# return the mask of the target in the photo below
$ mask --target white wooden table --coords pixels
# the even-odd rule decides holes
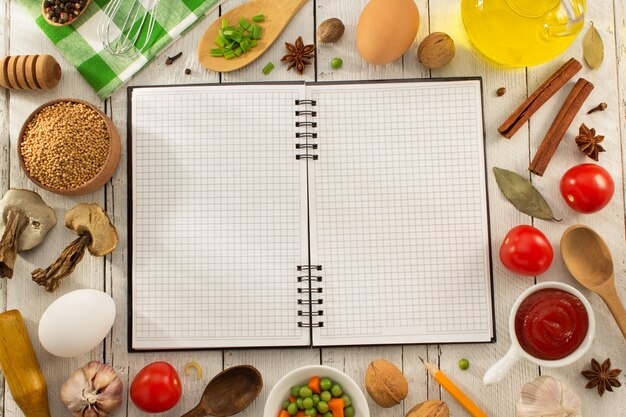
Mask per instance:
[[[49,41],[15,0],[0,1],[0,55],[49,53],[58,58],[64,75],[57,89],[42,92],[4,91],[0,94],[0,189],[27,188],[38,191],[62,219],[66,210],[80,202],[96,202],[104,206],[117,227],[121,239],[117,249],[105,259],[86,256],[73,274],[51,295],[31,281],[30,270],[51,264],[70,240],[71,234],[61,225],[53,229],[45,245],[18,257],[13,280],[0,280],[0,310],[19,308],[24,316],[48,385],[52,414],[56,417],[70,415],[59,399],[60,386],[73,370],[90,360],[104,361],[115,366],[127,386],[139,369],[155,360],[167,360],[181,372],[185,394],[176,408],[162,415],[177,416],[195,405],[208,380],[221,369],[238,364],[252,364],[262,372],[266,384],[261,395],[241,416],[261,416],[265,398],[277,379],[298,365],[322,363],[342,369],[363,386],[365,369],[370,361],[381,356],[401,367],[409,381],[409,395],[402,405],[385,410],[370,401],[372,416],[399,417],[420,401],[440,398],[448,402],[453,416],[468,416],[425,372],[417,356],[435,362],[492,417],[512,417],[521,386],[539,374],[551,374],[569,382],[582,398],[584,416],[626,417],[626,387],[599,398],[595,390],[584,390],[585,379],[579,374],[592,357],[601,361],[610,356],[614,366],[626,370],[626,343],[601,299],[583,289],[594,307],[598,326],[594,344],[583,360],[563,369],[541,369],[527,363],[518,364],[501,384],[485,388],[480,381],[485,370],[509,348],[508,313],[517,295],[535,281],[508,273],[496,256],[505,232],[517,224],[534,224],[548,235],[556,251],[552,267],[536,281],[558,280],[576,285],[565,269],[558,248],[561,232],[572,223],[583,223],[592,226],[607,240],[613,253],[619,294],[626,301],[626,264],[624,183],[626,151],[626,0],[588,1],[587,21],[592,20],[605,43],[605,60],[600,70],[592,71],[585,66],[581,74],[596,85],[584,108],[589,108],[603,101],[609,105],[605,112],[576,118],[564,141],[571,142],[581,122],[586,121],[604,135],[607,152],[601,155],[601,165],[607,168],[617,183],[612,203],[599,213],[579,216],[566,206],[559,195],[558,182],[563,172],[573,165],[588,161],[571,143],[560,146],[544,177],[531,178],[563,220],[560,224],[547,222],[524,216],[503,198],[490,171],[494,165],[523,173],[569,89],[557,93],[511,141],[500,137],[496,128],[512,110],[570,56],[582,61],[581,36],[562,56],[542,66],[506,71],[487,62],[469,45],[462,26],[459,0],[417,0],[422,18],[418,40],[435,30],[449,33],[457,43],[457,55],[451,63],[440,70],[427,71],[416,59],[416,44],[399,60],[382,68],[368,65],[359,57],[354,46],[357,18],[366,0],[310,0],[265,57],[240,71],[222,75],[201,69],[195,57],[195,48],[205,27],[218,16],[218,10],[165,52],[169,56],[183,50],[183,55],[174,65],[164,66],[165,56],[156,60],[131,81],[132,85],[271,80],[338,80],[479,75],[483,76],[490,208],[498,343],[482,345],[446,345],[303,349],[196,351],[172,353],[127,353],[127,256],[126,88],[121,89],[104,103]],[[113,118],[122,138],[122,160],[112,181],[99,191],[79,198],[62,197],[42,190],[26,179],[17,162],[16,146],[19,129],[32,110],[45,101],[62,97],[78,97],[100,106]],[[37,340],[37,325],[45,308],[60,295],[82,287],[104,290],[114,298],[119,312],[113,328],[105,342],[91,353],[72,359],[61,359],[46,353]],[[336,16],[346,24],[346,35],[334,46],[319,46],[316,68],[308,67],[302,77],[280,65],[267,77],[260,70],[268,60],[279,63],[285,41],[293,42],[299,35],[311,43],[318,22]],[[14,417],[23,415],[13,401],[7,388],[0,398],[0,416]],[[205,368],[202,382],[182,375],[183,366],[193,359]],[[128,400],[116,415],[138,416],[143,414]],[[339,70],[330,69],[330,59],[336,56],[342,57],[345,65]],[[472,362],[469,371],[461,371],[456,364],[463,356]],[[228,0],[221,8],[222,13],[240,4],[244,0]],[[496,98],[495,90],[505,85],[507,94]]]

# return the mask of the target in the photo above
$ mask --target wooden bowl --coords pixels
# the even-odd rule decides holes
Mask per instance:
[[[71,21],[70,21],[63,23],[54,22],[48,19],[47,16],[44,5],[46,0],[42,0],[41,12],[44,19],[50,25],[59,27],[66,26],[75,22],[80,18],[91,2],[91,0],[86,0],[86,1],[83,7],[78,15]]]
[[[58,99],[47,102],[40,106],[31,113],[24,123],[20,131],[18,141],[17,152],[20,165],[26,176],[34,183],[42,188],[57,194],[72,196],[88,194],[98,189],[111,179],[119,163],[121,150],[119,135],[115,126],[111,120],[107,115],[91,104],[83,100],[72,98],[65,98],[63,99]],[[91,179],[85,183],[75,188],[69,189],[58,189],[40,183],[37,179],[33,178],[27,170],[21,152],[21,147],[25,131],[28,125],[35,116],[44,108],[60,102],[64,102],[79,103],[85,105],[98,113],[104,122],[108,131],[109,145],[109,150],[107,158],[100,171]]]

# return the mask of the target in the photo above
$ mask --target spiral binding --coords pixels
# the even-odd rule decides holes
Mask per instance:
[[[296,154],[296,160],[302,160],[304,159],[317,160],[319,156],[310,152],[310,150],[314,150],[318,148],[318,145],[314,143],[310,143],[310,141],[318,137],[317,132],[310,131],[318,127],[318,123],[308,119],[317,117],[317,112],[308,108],[304,110],[296,110],[294,114],[298,117],[304,117],[304,120],[295,122],[295,127],[304,128],[304,131],[300,132],[296,132],[295,137],[299,139],[305,138],[305,143],[296,143],[296,149],[305,149],[305,153]],[[316,106],[316,100],[295,100],[295,106]]]
[[[298,317],[307,317],[309,321],[298,321],[298,327],[312,328],[313,327],[323,327],[325,323],[321,320],[314,321],[314,317],[320,317],[324,315],[324,310],[318,307],[323,304],[323,297],[322,299],[323,289],[321,286],[322,276],[317,274],[313,276],[312,271],[322,271],[322,265],[297,265],[297,271],[308,271],[310,274],[297,276],[297,283],[307,282],[306,286],[297,289],[297,293],[307,295],[307,298],[302,297],[297,299],[297,305],[309,307],[297,311]]]

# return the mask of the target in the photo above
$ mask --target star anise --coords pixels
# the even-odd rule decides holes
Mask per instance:
[[[281,62],[288,62],[289,64],[287,71],[294,67],[298,70],[301,75],[304,72],[305,66],[311,64],[315,54],[315,44],[304,45],[301,35],[296,40],[295,44],[285,43],[286,48],[289,53],[281,58]]]
[[[589,129],[583,122],[579,129],[579,135],[576,136],[575,141],[578,146],[580,151],[592,159],[598,161],[599,152],[604,152],[605,150],[599,143],[604,140],[604,136],[596,135],[596,130],[593,128]]]
[[[592,369],[582,371],[581,374],[586,377],[589,381],[584,388],[591,389],[597,386],[598,393],[601,397],[606,390],[613,392],[613,387],[621,387],[621,382],[616,378],[623,372],[619,369],[611,369],[611,363],[610,359],[606,359],[601,366],[595,359],[591,360]]]

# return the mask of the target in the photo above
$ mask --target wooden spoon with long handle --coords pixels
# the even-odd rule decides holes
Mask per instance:
[[[199,62],[207,69],[220,72],[228,72],[242,68],[258,58],[271,46],[298,11],[309,0],[252,0],[226,13],[209,26],[199,42],[197,51]],[[257,41],[257,46],[240,56],[228,60],[223,57],[210,57],[210,50],[219,47],[215,43],[221,24],[222,19],[227,19],[231,25],[237,26],[240,18],[245,18],[249,21],[252,16],[263,14],[266,20],[258,24],[264,29],[261,39]]]
[[[572,225],[561,236],[560,249],[565,265],[573,277],[586,288],[596,293],[603,299],[618,325],[626,340],[626,310],[619,297],[616,290],[612,257],[609,248],[603,239],[590,227],[583,225]]]

